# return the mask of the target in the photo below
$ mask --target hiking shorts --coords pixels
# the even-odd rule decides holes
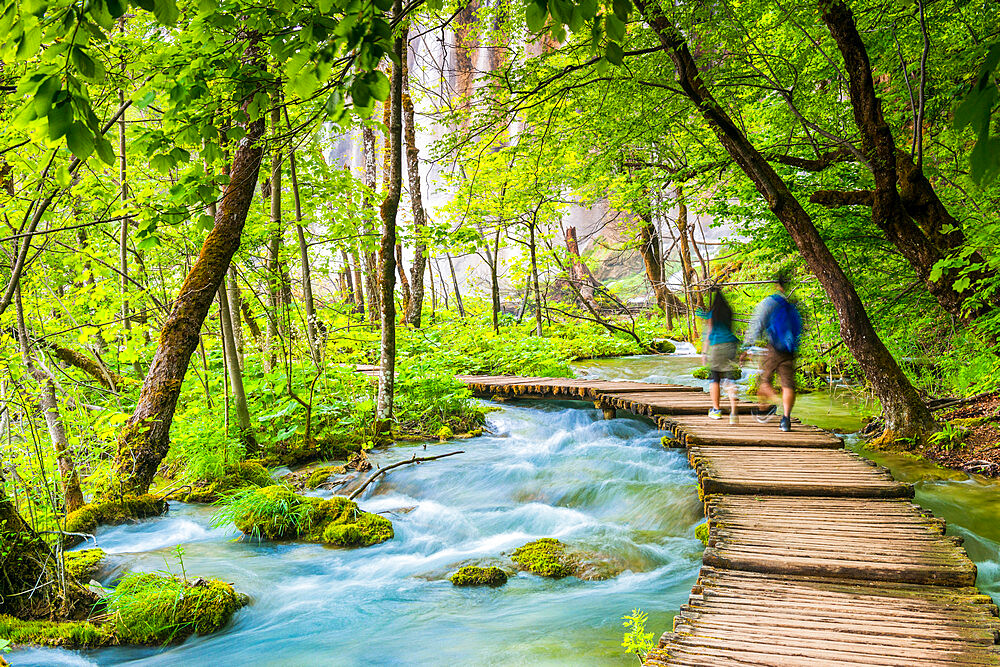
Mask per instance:
[[[709,346],[707,358],[711,382],[719,382],[724,379],[735,380],[739,379],[740,373],[738,361],[739,351],[739,345],[738,341],[733,341]]]
[[[795,388],[795,354],[776,350],[773,346],[769,345],[761,366],[761,372],[760,381],[773,385],[773,377],[777,373],[781,388]]]

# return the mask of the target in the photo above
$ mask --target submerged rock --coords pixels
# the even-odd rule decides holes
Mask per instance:
[[[232,585],[215,579],[201,579],[191,582],[175,577],[149,573],[140,574],[130,573],[124,577],[107,600],[107,608],[111,626],[116,637],[120,642],[142,644],[163,643],[179,640],[194,633],[207,634],[218,631],[228,623],[234,613],[249,602],[248,596],[236,592]]]
[[[186,502],[207,503],[215,502],[228,492],[247,487],[264,487],[272,485],[274,481],[266,468],[259,461],[243,461],[228,467],[223,475],[213,480],[201,480],[195,483],[194,488],[182,499]]]
[[[325,499],[302,496],[281,485],[272,485],[233,496],[216,520],[231,519],[244,534],[271,540],[296,539],[345,547],[365,547],[383,542],[394,537],[392,523],[382,516],[362,511],[353,501],[341,496]]]
[[[28,644],[75,649],[100,647],[117,643],[117,639],[109,626],[96,624],[84,621],[61,621],[23,620],[7,615],[0,615],[0,638],[16,645]]]
[[[450,577],[450,581],[456,586],[484,586],[497,587],[502,586],[507,583],[508,577],[506,573],[498,567],[466,566],[461,568]]]
[[[513,552],[511,558],[519,567],[540,576],[555,578],[574,576],[586,580],[602,580],[611,578],[621,573],[625,568],[618,560],[604,554],[574,549],[554,538],[542,538],[524,545]]]
[[[304,484],[305,488],[310,489],[315,489],[328,481],[331,476],[338,475],[342,475],[347,472],[345,465],[326,465],[318,468],[310,473]]]

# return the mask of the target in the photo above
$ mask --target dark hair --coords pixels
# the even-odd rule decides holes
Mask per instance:
[[[787,288],[787,287],[791,281],[791,277],[789,273],[785,271],[781,271],[776,273],[773,279],[775,283],[776,283],[783,289]]]
[[[716,286],[709,291],[712,298],[712,304],[709,312],[711,325],[713,330],[719,327],[731,329],[733,312],[730,306],[722,293]]]

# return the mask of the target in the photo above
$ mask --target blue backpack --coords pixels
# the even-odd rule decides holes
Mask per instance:
[[[770,316],[766,330],[769,339],[774,348],[780,352],[789,353],[795,353],[799,345],[802,331],[802,324],[800,315],[796,307],[782,295],[776,293],[770,297],[778,301]]]

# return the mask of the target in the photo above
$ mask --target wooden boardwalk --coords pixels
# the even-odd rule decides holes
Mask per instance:
[[[651,418],[666,432],[665,445],[687,448],[689,461],[697,474],[709,528],[709,543],[703,554],[703,566],[689,599],[674,619],[674,626],[646,658],[646,665],[734,666],[835,665],[921,666],[1000,665],[1000,620],[995,602],[975,590],[976,569],[956,537],[945,535],[945,524],[911,502],[913,486],[895,481],[887,470],[843,449],[841,440],[817,428],[794,422],[792,432],[780,432],[775,421],[764,425],[745,415],[738,425],[708,418],[709,397],[696,388],[672,385],[502,376],[459,376],[478,395],[488,398],[548,398],[592,401],[610,419],[620,409]],[[740,413],[751,406],[741,401]]]

